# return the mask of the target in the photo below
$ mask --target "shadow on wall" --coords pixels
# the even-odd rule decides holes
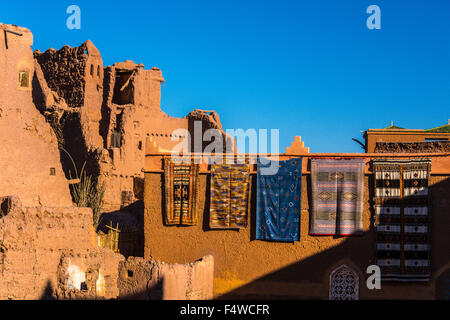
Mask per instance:
[[[117,300],[163,300],[163,285],[164,279],[159,279],[157,282],[150,285],[146,289],[138,291],[134,293],[118,297]],[[48,281],[46,286],[39,300],[59,300],[54,296],[55,291],[50,281]],[[86,300],[80,297],[75,300]]]
[[[225,300],[238,299],[322,299],[329,296],[330,284],[330,276],[332,272],[344,264],[354,271],[358,283],[357,293],[362,299],[450,299],[450,235],[448,231],[450,224],[450,216],[448,212],[450,201],[448,194],[450,187],[450,177],[442,180],[429,187],[431,195],[432,211],[431,240],[431,280],[427,283],[419,283],[381,282],[382,290],[368,290],[366,284],[367,275],[366,268],[370,265],[376,265],[376,235],[372,221],[369,230],[361,236],[349,237],[341,244],[264,276],[215,298]],[[252,221],[254,221],[256,212],[252,212]],[[373,193],[370,198],[372,208]],[[373,186],[373,179],[368,182]],[[254,232],[252,232],[252,241],[254,238]],[[252,223],[252,229],[256,228]],[[373,244],[369,248],[367,244]]]
[[[44,290],[39,300],[57,300],[54,295],[54,289],[51,282],[49,281],[48,281]]]
[[[98,157],[97,151],[89,151],[86,142],[82,129],[81,124],[80,112],[73,108],[61,109],[60,102],[55,102],[54,105],[47,106],[44,90],[41,86],[35,71],[32,81],[32,95],[34,104],[39,111],[45,118],[52,128],[57,138],[58,144],[60,151],[60,160],[65,175],[67,179],[74,178],[79,174],[84,163],[86,163],[85,170],[88,176],[91,176],[96,182],[99,174]],[[74,161],[78,171],[76,173],[72,161],[66,153],[61,148],[67,150]]]
[[[160,278],[162,279],[159,279],[154,283],[149,284],[147,288],[143,290],[138,291],[134,293],[120,296],[119,295],[118,300],[163,300],[164,296],[163,292],[164,284],[164,278]]]
[[[443,272],[442,273],[438,278],[436,282],[436,299],[449,300],[450,302],[450,266],[448,269]]]
[[[100,217],[98,226],[96,232],[102,232],[105,234],[109,233],[111,229],[107,226],[117,227],[120,230],[118,243],[118,252],[126,257],[126,258],[130,256],[140,257],[144,257],[144,224],[143,226],[144,208],[143,201],[137,201],[117,211],[104,213]]]
[[[164,279],[160,279],[155,283],[149,285],[147,289],[141,290],[135,293],[122,296],[112,300],[163,300],[163,285]],[[45,289],[39,300],[58,300],[54,294],[54,289],[50,281],[48,281]],[[85,300],[81,297],[75,300]]]
[[[61,150],[60,155],[62,166],[67,178],[75,178],[75,174],[79,174],[84,163],[86,163],[85,168],[86,174],[94,179],[96,185],[100,171],[98,161],[99,163],[99,156],[96,151],[89,151],[84,137],[82,132],[80,114],[78,113],[68,113],[64,115],[62,120],[64,124],[62,130],[63,140],[64,144],[61,146],[67,150],[77,166],[78,173],[75,173],[73,164],[71,160],[65,152]]]
[[[270,300],[283,299],[303,299],[320,300],[328,297],[329,279],[331,272],[342,265],[346,265],[355,271],[357,279],[359,279],[359,292],[365,284],[365,268],[370,265],[376,264],[373,253],[374,247],[364,251],[359,251],[357,256],[353,256],[351,252],[361,241],[368,242],[367,238],[375,244],[374,232],[366,232],[361,236],[350,237],[341,244],[337,246],[305,259],[296,262],[288,266],[264,276],[238,288],[215,298],[220,300],[249,299],[266,299]],[[365,267],[362,271],[360,267]]]
[[[106,298],[102,296],[99,296],[91,294],[86,290],[79,291],[73,290],[72,296],[69,298],[65,297],[65,298],[58,297],[58,294],[50,281],[48,281],[44,290],[41,296],[38,300],[46,300],[50,301],[63,300],[106,300]],[[114,300],[116,299],[112,299],[110,300]]]
[[[191,263],[181,264],[167,264],[163,262],[134,257],[130,257],[126,261],[119,263],[119,277],[118,281],[119,295],[118,299],[123,300],[206,300],[212,298],[213,290],[214,258],[211,256],[205,256],[200,259]]]
[[[112,71],[105,67],[104,73],[103,86],[104,90],[103,91],[103,99],[101,107],[101,119],[99,125],[99,133],[103,140],[104,145],[103,146],[106,150],[109,147],[108,142],[108,133],[110,128],[111,116],[111,110],[108,106],[108,98],[111,94],[110,91],[111,89],[109,85],[111,81]]]

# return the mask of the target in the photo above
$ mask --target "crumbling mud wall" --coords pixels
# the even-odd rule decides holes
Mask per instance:
[[[98,246],[98,239],[92,226],[92,211],[87,208],[68,207],[64,208],[35,207],[23,208],[18,197],[0,197],[0,300],[9,299],[105,299],[200,300],[212,298],[213,284],[214,261],[211,256],[204,257],[200,260],[192,263],[171,265],[156,261],[147,261],[142,258],[130,257],[126,260],[122,255]]]
[[[131,257],[119,264],[119,280],[118,284],[120,293],[119,298],[122,299],[147,300],[205,300],[213,298],[214,257],[210,256],[206,256],[192,263],[184,264],[165,264],[165,262],[144,260],[143,258]]]
[[[0,196],[15,195],[19,196],[24,205],[29,206],[43,205],[52,206],[71,206],[72,202],[67,181],[62,170],[56,136],[49,125],[33,104],[32,93],[32,77],[34,73],[34,61],[31,46],[33,42],[33,37],[29,29],[8,25],[0,24],[0,83],[0,144],[2,148],[0,155],[0,167],[2,171],[0,182]]]
[[[234,138],[225,133],[222,127],[219,115],[215,111],[211,110],[205,110],[195,109],[186,116],[186,118],[188,121],[188,128],[190,134],[194,139],[192,139],[190,148],[194,152],[201,152],[194,149],[196,148],[195,144],[200,145],[202,147],[201,151],[205,150],[205,148],[212,142],[210,141],[216,142],[217,137],[206,139],[197,140],[200,141],[196,143],[195,138],[199,133],[203,138],[207,130],[214,129],[221,135],[222,143],[222,151],[215,150],[218,152],[226,152],[228,147],[231,152],[232,148],[236,148],[236,146]],[[201,123],[201,128],[197,129],[196,124]],[[198,130],[200,132],[195,132]]]
[[[63,98],[69,107],[75,108],[80,107],[84,104],[85,71],[87,59],[86,50],[86,45],[74,48],[66,46],[59,50],[51,48],[43,53],[36,51],[33,55],[41,67],[49,88]]]
[[[183,118],[171,117],[161,110],[161,84],[165,82],[161,70],[155,67],[145,70],[143,64],[137,64],[132,61],[119,62],[104,68],[100,52],[89,40],[79,47],[73,48],[66,46],[59,50],[50,49],[43,53],[38,51],[33,54],[36,60],[36,70],[33,81],[33,95],[36,106],[51,125],[58,138],[59,146],[65,148],[72,156],[79,169],[86,161],[88,174],[105,187],[103,211],[110,212],[121,210],[129,204],[142,199],[135,192],[136,181],[143,178],[142,168],[144,161],[145,140],[149,137],[163,149],[170,150],[183,139],[188,139],[188,132],[194,137],[194,121],[200,121],[202,125],[201,135],[208,129],[215,128],[223,132],[218,115],[214,112],[207,112],[196,110]],[[67,178],[73,169],[72,164],[65,154],[61,153],[61,159]],[[178,129],[184,129],[184,133],[173,133]]]
[[[59,145],[69,151],[73,156],[77,165],[81,167],[85,160],[91,165],[91,156],[83,157],[86,153],[91,153],[103,148],[103,140],[100,134],[100,122],[102,118],[101,107],[103,96],[103,63],[99,51],[89,40],[80,46],[73,48],[66,46],[59,50],[50,49],[43,53],[35,50],[34,55],[36,62],[36,69],[33,80],[33,96],[36,106],[52,126],[58,138]],[[70,130],[70,135],[63,134]]]
[[[91,209],[70,207],[64,208],[35,207],[23,208],[17,204],[17,198],[14,199],[15,205],[10,207],[6,215],[0,219],[0,299],[75,299],[116,298],[118,294],[118,264],[125,258],[107,249],[99,248],[97,244],[97,238],[92,226],[92,213]]]
[[[84,252],[68,251],[63,252],[59,261],[57,276],[57,285],[52,297],[62,300],[72,300],[87,299],[91,300],[104,299],[115,299],[118,295],[118,263],[124,259],[124,257],[109,250],[101,248],[84,250]]]

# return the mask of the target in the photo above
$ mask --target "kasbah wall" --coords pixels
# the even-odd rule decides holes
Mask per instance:
[[[100,248],[97,244],[97,237],[92,224],[92,212],[89,208],[66,207],[22,207],[18,197],[11,197],[7,215],[0,220],[0,299],[140,299],[144,300],[177,299],[210,299],[212,295],[214,260],[210,255],[195,262],[186,264],[167,264],[157,261],[152,261],[137,257],[130,257],[126,260],[123,256],[105,248]],[[0,198],[0,203],[5,199]]]
[[[142,189],[136,188],[134,179],[142,178],[143,149],[140,142],[146,137],[151,137],[167,148],[174,144],[169,134],[172,127],[189,127],[189,118],[171,118],[159,109],[162,75],[159,69],[144,70],[142,65],[127,62],[104,68],[99,52],[89,40],[76,49],[65,46],[60,50],[49,49],[44,53],[31,51],[33,36],[29,29],[0,23],[0,127],[0,142],[3,148],[0,157],[0,299],[208,299],[212,297],[213,257],[206,256],[186,264],[172,264],[135,257],[127,258],[109,249],[101,248],[93,224],[93,211],[88,208],[78,208],[73,204],[68,179],[74,176],[74,169],[63,148],[71,154],[79,170],[86,161],[88,173],[106,187],[106,197],[103,212],[120,209],[127,205],[138,202]],[[218,126],[213,116],[199,112],[206,117],[205,126]],[[119,138],[113,144],[110,137],[114,131]]]
[[[15,27],[14,30],[22,36],[0,32],[0,71],[0,132],[0,142],[2,149],[0,156],[0,167],[2,171],[0,182],[0,195],[20,195],[24,205],[29,206],[41,205],[56,206],[65,206],[72,205],[68,184],[64,176],[59,158],[59,153],[55,135],[45,120],[34,106],[32,99],[32,78],[35,68],[35,62],[30,48],[33,42],[33,35],[25,28]],[[21,87],[19,83],[19,72],[23,72],[29,76],[27,77]],[[55,170],[54,175],[50,175],[51,167]]]
[[[169,263],[183,263],[204,255],[212,255],[215,260],[214,283],[214,297],[220,299],[329,299],[330,275],[332,271],[344,264],[355,270],[359,278],[359,299],[428,299],[443,298],[441,286],[445,285],[450,272],[450,199],[448,195],[450,188],[450,174],[436,174],[431,176],[430,187],[433,214],[432,231],[432,280],[427,283],[391,283],[382,281],[382,290],[368,290],[366,284],[366,268],[370,265],[376,264],[376,242],[372,218],[374,214],[371,205],[373,185],[372,173],[366,173],[364,195],[364,236],[345,237],[309,236],[310,176],[307,170],[302,177],[302,203],[300,233],[300,242],[283,243],[255,240],[256,176],[252,176],[250,195],[249,224],[246,229],[234,230],[209,229],[209,174],[200,174],[199,223],[195,226],[164,226],[163,192],[154,192],[156,186],[161,189],[163,176],[155,170],[147,170],[145,180],[145,259],[160,259]],[[308,162],[304,159],[304,169]]]

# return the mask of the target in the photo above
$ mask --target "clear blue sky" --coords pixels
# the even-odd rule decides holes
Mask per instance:
[[[225,128],[279,128],[282,151],[296,135],[300,135],[312,152],[358,152],[362,149],[351,138],[362,138],[359,130],[387,127],[392,119],[395,125],[410,128],[428,128],[446,124],[450,114],[450,1],[441,0],[417,1],[393,0],[300,1],[195,0],[139,1],[60,0],[56,1],[0,1],[0,22],[25,26],[34,33],[34,49],[60,48],[65,44],[75,47],[90,38],[102,53],[105,66],[124,60],[133,60],[149,68],[156,66],[162,69],[166,82],[162,89],[162,110],[173,116],[184,116],[194,108],[214,109],[218,112]],[[71,3],[81,7],[82,30],[67,30],[66,25],[66,9]],[[366,7],[376,3],[381,9],[381,30],[366,29]]]

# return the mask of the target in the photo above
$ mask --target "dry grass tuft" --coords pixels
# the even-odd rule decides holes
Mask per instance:
[[[88,207],[92,209],[93,213],[93,223],[96,228],[99,221],[100,215],[100,211],[103,204],[103,200],[105,191],[104,185],[98,185],[93,181],[92,177],[87,175],[84,169],[85,169],[86,161],[83,165],[79,174],[75,163],[71,155],[65,149],[61,148],[69,157],[74,167],[75,173],[75,178],[81,181],[77,183],[70,186],[72,187],[70,188],[74,202],[79,207]],[[69,175],[72,180],[71,173],[69,170]]]

